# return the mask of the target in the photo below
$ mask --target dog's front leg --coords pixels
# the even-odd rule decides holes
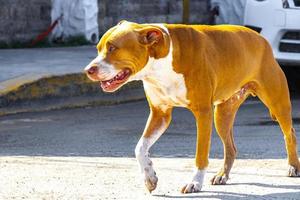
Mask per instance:
[[[195,157],[196,167],[194,174],[191,181],[182,188],[181,192],[184,193],[189,193],[200,192],[203,184],[204,177],[206,170],[207,165],[208,167],[208,160],[210,145],[211,136],[212,128],[212,110],[209,106],[208,108],[198,109],[200,110],[193,111],[194,116],[195,116],[197,127],[197,136],[196,153]]]
[[[140,167],[142,173],[144,178],[145,185],[150,193],[156,188],[158,179],[152,165],[152,162],[149,157],[149,150],[150,148],[164,132],[170,124],[172,108],[165,109],[161,109],[157,107],[150,105],[150,114],[145,128],[143,134],[138,143],[135,150],[136,157]]]

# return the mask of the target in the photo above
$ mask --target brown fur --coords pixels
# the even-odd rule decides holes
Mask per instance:
[[[215,122],[217,130],[224,144],[225,163],[223,168],[219,174],[225,173],[228,177],[236,152],[236,149],[233,142],[232,129],[235,114],[239,106],[246,98],[249,94],[244,94],[237,100],[236,95],[243,89],[259,97],[269,109],[274,119],[277,119],[283,132],[287,147],[289,164],[300,170],[297,152],[295,134],[292,127],[291,108],[287,83],[285,76],[275,59],[274,59],[272,51],[267,41],[258,34],[244,27],[223,25],[217,26],[199,26],[169,25],[168,28],[170,32],[174,46],[174,63],[175,71],[184,74],[188,92],[188,98],[191,102],[189,109],[194,113],[197,124],[197,136],[196,166],[200,169],[204,169],[208,164],[208,156],[210,141],[212,118],[213,102],[218,101],[225,102],[215,106]]]
[[[166,25],[170,34],[170,38],[164,30],[154,25],[129,23],[125,29],[118,29],[122,24],[109,30],[102,38],[97,47],[99,51],[103,50],[107,61],[120,68],[129,67],[134,74],[140,71],[145,65],[150,57],[159,58],[165,57],[169,51],[171,39],[173,46],[173,67],[175,72],[183,74],[187,91],[187,98],[190,103],[186,106],[194,114],[197,125],[197,141],[195,162],[198,169],[207,168],[213,119],[214,117],[216,129],[224,145],[224,166],[212,180],[212,184],[224,184],[228,178],[236,153],[233,137],[233,125],[235,116],[239,107],[250,94],[258,96],[269,109],[271,114],[279,123],[285,138],[289,164],[299,172],[300,168],[297,152],[295,131],[292,126],[291,107],[287,82],[284,74],[274,58],[272,51],[267,41],[257,33],[245,27],[228,25],[211,26],[199,25]],[[167,110],[153,105],[148,97],[151,112],[143,135],[148,138],[158,126],[165,130],[169,124],[171,119],[172,103],[166,102]],[[107,48],[111,43],[117,47],[119,51],[112,53],[107,53]],[[154,30],[157,34],[147,34]]]

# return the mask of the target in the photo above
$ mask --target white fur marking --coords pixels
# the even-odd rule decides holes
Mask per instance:
[[[187,193],[200,192],[202,188],[203,183],[206,170],[205,169],[203,170],[199,170],[197,169],[194,174],[192,181],[188,184],[187,184],[184,192]]]
[[[149,137],[146,137],[142,136],[137,144],[136,148],[135,149],[135,153],[140,169],[141,173],[144,174],[144,180],[151,180],[151,182],[153,182],[157,181],[157,176],[156,178],[155,172],[152,165],[152,161],[150,159],[149,155],[149,151],[150,147],[154,144],[163,133],[167,124],[164,121],[161,126]],[[148,120],[146,127],[148,127]]]
[[[148,164],[151,163],[149,156],[149,151],[150,147],[154,144],[163,133],[164,131],[165,123],[163,123],[161,127],[156,130],[150,137],[146,137],[142,136],[137,144],[136,148],[135,149],[135,153],[137,158],[142,172],[143,172],[146,167],[148,167],[152,168],[152,165]],[[147,124],[146,127],[148,126]]]
[[[97,75],[99,79],[104,80],[108,80],[112,78],[121,71],[119,70],[117,70],[114,65],[110,64],[105,61],[104,62],[104,57],[102,53],[98,53],[100,54],[85,67],[85,70],[87,70],[91,67],[96,65],[99,68],[98,73]]]
[[[198,182],[202,187],[204,180],[204,178],[206,171],[205,169],[201,170],[197,169],[194,173],[194,175],[192,181],[193,182]]]
[[[184,77],[181,73],[176,73],[173,69],[172,62],[173,64],[173,45],[170,39],[170,47],[168,55],[165,58],[155,59],[150,56],[148,62],[143,69],[131,78],[131,80],[143,80],[144,88],[147,95],[150,99],[152,104],[156,106],[164,107],[173,106],[179,106],[186,107],[189,103],[186,97],[187,95],[187,90],[185,84]],[[169,35],[167,28],[162,25],[154,24],[163,28]]]
[[[159,137],[161,135],[155,134],[153,135],[159,135],[157,136],[146,138],[143,135],[140,139],[135,149],[135,152],[136,156],[140,169],[140,171],[143,175],[144,181],[150,180],[152,182],[156,182],[157,180],[154,169],[153,170],[152,162],[149,157],[149,150],[150,148]]]

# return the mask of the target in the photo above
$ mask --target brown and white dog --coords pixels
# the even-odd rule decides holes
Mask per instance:
[[[140,168],[143,174],[146,186],[150,192],[156,188],[158,179],[152,165],[148,151],[167,128],[171,120],[172,107],[187,107],[195,116],[197,127],[197,136],[195,162],[196,168],[191,180],[182,189],[183,193],[199,192],[202,186],[206,168],[207,169],[213,120],[214,119],[216,129],[224,145],[224,167],[211,179],[212,184],[225,184],[227,180],[236,155],[236,150],[233,138],[233,125],[236,112],[248,95],[257,95],[260,99],[269,109],[272,118],[278,121],[284,135],[290,168],[288,176],[300,176],[300,165],[297,152],[295,131],[292,126],[291,107],[287,82],[284,74],[273,56],[271,47],[266,40],[254,31],[241,26],[223,25],[214,26],[196,25],[146,24],[140,24],[123,21],[106,32],[97,46],[98,56],[84,69],[91,80],[100,82],[102,89],[107,92],[113,92],[128,82],[134,80],[142,80],[151,112],[144,131],[136,147],[135,152]]]

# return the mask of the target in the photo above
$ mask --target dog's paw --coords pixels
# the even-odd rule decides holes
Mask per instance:
[[[295,168],[297,167],[291,166],[290,167],[288,172],[288,176],[291,177],[300,177],[300,169]]]
[[[202,185],[202,184],[196,181],[194,181],[190,183],[185,185],[181,190],[181,193],[185,193],[183,194],[190,193],[196,193],[201,191]]]
[[[148,171],[146,169],[145,173],[144,182],[146,187],[150,193],[154,190],[156,189],[157,185],[158,179],[156,175],[156,173],[153,169],[153,172],[152,170]]]
[[[216,175],[210,180],[212,185],[225,185],[227,181],[229,178],[226,174],[222,173],[219,173]]]
[[[195,193],[200,192],[203,184],[204,177],[206,170],[204,169],[202,170],[196,170],[193,177],[191,182],[190,183],[185,185],[181,190],[182,193]]]

